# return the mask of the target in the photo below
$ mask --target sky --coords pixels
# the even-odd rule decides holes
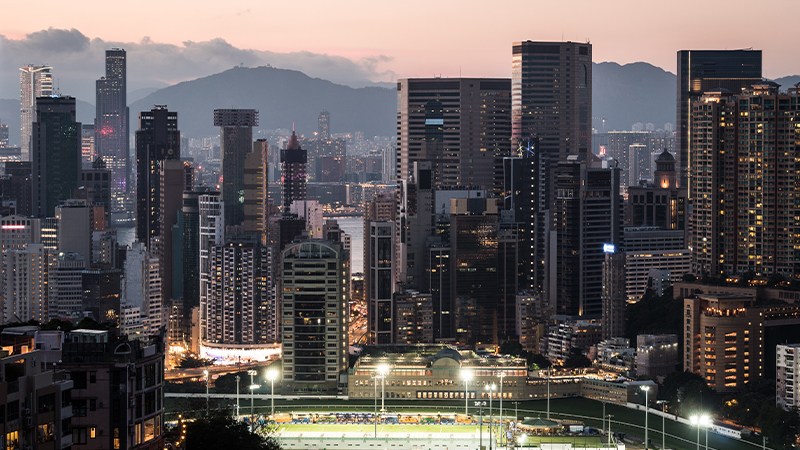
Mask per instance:
[[[645,61],[675,73],[677,49],[763,49],[764,75],[773,78],[800,73],[796,46],[784,26],[767,25],[767,19],[795,9],[795,0],[742,1],[682,0],[641,1],[615,0],[513,0],[503,1],[405,0],[400,2],[352,0],[327,1],[227,0],[140,0],[133,2],[82,0],[71,2],[44,0],[37,5],[44,13],[33,13],[27,2],[4,2],[0,39],[0,98],[18,98],[18,67],[28,63],[53,65],[62,91],[74,91],[92,103],[93,81],[103,74],[103,49],[118,45],[128,50],[129,90],[157,87],[216,73],[241,63],[251,67],[265,64],[303,71],[310,75],[353,86],[392,81],[404,77],[457,76],[510,77],[511,43],[523,40],[540,40],[592,42],[594,62],[612,61],[622,64]]]

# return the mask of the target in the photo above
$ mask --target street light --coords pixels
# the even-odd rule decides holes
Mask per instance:
[[[209,371],[207,368],[204,372],[206,380],[206,415],[208,418],[209,414]]]
[[[475,401],[474,405],[480,408],[480,412],[479,414],[480,418],[479,427],[479,448],[481,449],[483,448],[482,443],[482,436],[483,414],[483,408],[486,404],[486,402],[484,401]]]
[[[473,378],[473,372],[467,369],[461,369],[461,377],[464,381],[465,389],[465,415],[469,416],[468,415],[468,385],[469,381]]]
[[[267,377],[270,381],[271,387],[270,395],[271,405],[271,414],[273,417],[275,413],[274,408],[274,381],[278,374],[277,370],[272,369],[267,371]]]
[[[666,406],[669,402],[666,400],[657,400],[657,404],[662,405],[662,449],[666,448],[665,443],[665,422],[666,410]]]
[[[547,384],[547,418],[549,421],[550,417],[550,373],[551,367],[548,367]]]
[[[235,413],[237,421],[239,420],[240,406],[239,398],[240,394],[240,376],[237,374],[235,378],[236,382],[236,413]]]
[[[710,417],[707,415],[693,415],[690,419],[691,424],[697,427],[697,449],[700,449],[699,437],[700,437],[700,426],[706,427],[710,422]],[[706,440],[707,438],[707,428],[706,430]],[[707,447],[707,440],[706,445]]]
[[[502,432],[503,426],[503,393],[502,395],[503,387],[503,379],[506,375],[505,372],[501,371],[498,375],[500,379],[500,396],[499,394],[500,400],[500,429]]]
[[[611,419],[613,416],[614,415],[610,414],[606,417],[608,417],[608,433],[607,438],[608,436],[608,442],[609,446],[611,446],[613,441],[613,437],[611,429]]]
[[[250,426],[251,431],[255,431],[254,414],[254,394],[255,390],[261,386],[254,384],[253,376],[258,373],[254,370],[248,370],[248,374],[251,378],[251,384],[249,388],[251,392],[251,418],[250,422],[251,428]]]
[[[492,434],[493,416],[492,403],[493,393],[497,387],[495,384],[487,385],[484,387],[489,394],[490,403],[489,401],[490,416],[489,433],[490,431],[489,442],[489,450],[493,449],[492,448]]]
[[[518,441],[521,447],[524,447],[526,439],[527,439],[527,435],[523,433],[518,437]]]
[[[650,386],[645,385],[640,387],[645,393],[645,449],[649,447],[648,432],[648,395]]]
[[[382,364],[377,367],[377,371],[382,381],[381,384],[382,384],[381,407],[381,412],[385,412],[385,405],[384,401],[385,391],[385,379],[389,371],[389,366],[385,364]]]

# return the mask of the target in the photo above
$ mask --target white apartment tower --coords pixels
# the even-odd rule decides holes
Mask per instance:
[[[21,159],[24,161],[30,161],[30,145],[32,125],[35,115],[35,102],[37,97],[48,96],[53,95],[53,80],[52,67],[46,66],[34,66],[31,65],[20,68],[21,102],[20,108],[21,120]]]

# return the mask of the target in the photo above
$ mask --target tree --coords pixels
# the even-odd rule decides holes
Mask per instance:
[[[189,356],[183,359],[182,359],[179,365],[180,368],[195,368],[206,367],[214,364],[214,359],[205,359]]]
[[[186,436],[186,448],[194,450],[215,450],[228,448],[240,450],[281,450],[280,443],[273,437],[269,436],[265,437],[250,431],[247,424],[237,421],[227,413],[223,413],[205,418],[199,418],[194,421],[187,423]]]
[[[569,368],[582,368],[591,367],[592,363],[582,352],[581,349],[572,347],[570,354],[564,364],[564,367]]]
[[[668,400],[670,405],[670,409],[677,408],[682,416],[687,417],[695,413],[700,412],[710,414],[714,413],[720,409],[721,401],[719,396],[716,391],[709,387],[701,375],[686,371],[682,372],[674,372],[668,375],[665,379],[659,390],[659,398]]]

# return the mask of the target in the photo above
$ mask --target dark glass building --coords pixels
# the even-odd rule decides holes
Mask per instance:
[[[149,247],[151,238],[160,236],[162,223],[160,202],[161,198],[161,168],[163,160],[180,160],[180,133],[178,129],[177,112],[170,112],[165,105],[157,105],[153,110],[141,112],[139,116],[139,129],[136,133],[137,182],[136,209],[136,238]]]
[[[96,81],[95,153],[104,159],[107,166],[112,172],[111,189],[112,205],[106,207],[110,210],[119,211],[124,210],[126,195],[130,178],[130,171],[128,166],[129,148],[128,132],[129,128],[129,111],[127,106],[126,61],[126,53],[124,49],[114,48],[105,52],[105,76]]]
[[[306,200],[306,188],[307,176],[306,172],[307,158],[307,152],[300,147],[297,137],[294,130],[286,147],[281,151],[282,181],[282,194],[283,215],[288,214],[291,205],[294,200]]]
[[[245,171],[245,159],[253,150],[252,127],[258,126],[258,111],[251,109],[214,109],[214,126],[220,126],[220,141],[221,167],[223,177],[222,186],[222,199],[224,203],[224,218],[226,226],[241,225],[245,219],[245,183],[243,175]]]
[[[691,171],[690,130],[691,103],[706,92],[716,89],[722,88],[738,94],[744,89],[762,80],[762,50],[743,49],[745,50],[682,50],[677,53],[678,90],[677,95],[677,108],[678,158],[680,173],[679,186],[684,189],[689,189],[688,177]]]
[[[63,200],[72,198],[74,190],[79,186],[81,174],[81,124],[76,121],[75,98],[67,96],[61,97],[40,97],[36,99],[36,119],[32,126],[31,150],[32,186],[32,214],[38,217],[54,217],[55,207]]]
[[[592,46],[588,43],[564,42],[544,42],[525,41],[514,43],[512,49],[512,138],[514,149],[521,154],[528,139],[536,135],[540,141],[540,150],[547,155],[550,161],[549,187],[546,192],[548,209],[555,199],[555,173],[557,163],[570,155],[578,155],[582,149],[591,149],[592,83]]]

